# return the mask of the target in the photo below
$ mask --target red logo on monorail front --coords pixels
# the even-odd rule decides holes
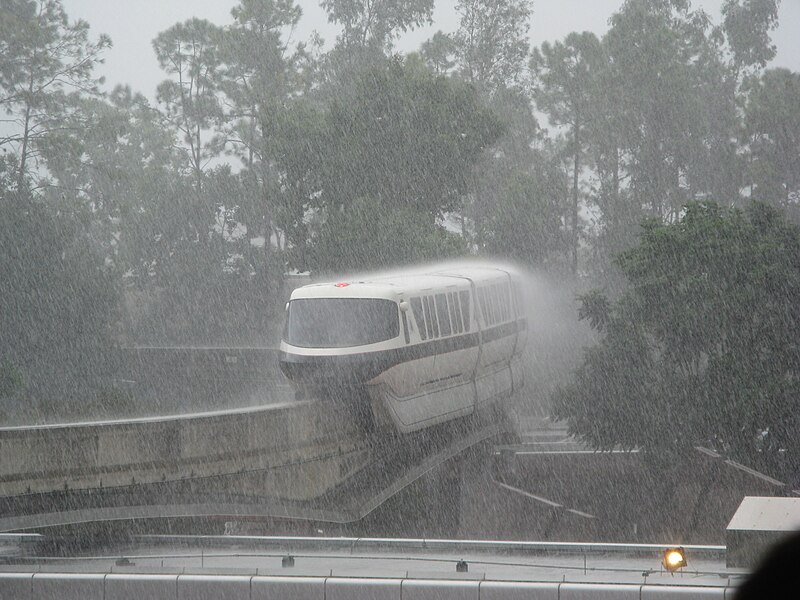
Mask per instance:
[[[338,288],[343,288],[348,286],[350,284],[348,283],[342,282],[334,284],[336,285],[334,286]]]

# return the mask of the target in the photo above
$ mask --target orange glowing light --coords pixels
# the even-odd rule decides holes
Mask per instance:
[[[686,556],[684,549],[680,547],[676,547],[674,548],[668,548],[664,551],[663,558],[664,567],[669,571],[674,571],[687,565]]]

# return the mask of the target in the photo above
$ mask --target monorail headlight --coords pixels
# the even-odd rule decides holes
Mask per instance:
[[[407,301],[403,300],[402,299],[399,303],[399,309],[403,312],[407,312],[409,308],[409,305]]]
[[[672,547],[664,550],[663,557],[663,565],[668,571],[673,572],[679,569],[687,566],[686,555],[684,548],[680,547]]]

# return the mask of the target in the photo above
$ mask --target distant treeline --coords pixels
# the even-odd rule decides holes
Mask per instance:
[[[242,0],[225,26],[194,18],[161,32],[152,46],[166,79],[157,88],[155,105],[127,86],[104,93],[95,70],[112,40],[92,33],[87,22],[69,20],[59,0],[0,0],[0,102],[8,120],[0,136],[0,396],[9,405],[33,398],[62,399],[68,387],[77,399],[105,393],[98,379],[107,349],[118,343],[269,343],[277,334],[288,273],[366,269],[460,255],[498,255],[590,285],[616,286],[623,279],[613,257],[635,244],[643,218],[676,223],[689,201],[712,199],[727,207],[759,199],[796,219],[800,177],[800,74],[765,67],[776,52],[769,35],[777,24],[778,0],[723,0],[720,24],[682,0],[627,0],[613,17],[602,39],[584,31],[532,49],[528,41],[534,3],[524,0],[460,0],[460,26],[453,34],[438,32],[413,53],[399,54],[393,45],[401,34],[431,21],[434,0],[323,0],[322,5],[342,33],[326,47],[317,38],[296,42],[292,32],[303,15],[292,0]]]

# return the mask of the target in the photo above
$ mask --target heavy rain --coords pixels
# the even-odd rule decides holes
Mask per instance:
[[[800,6],[795,0],[252,0],[110,3],[87,0],[0,0],[0,597],[59,597],[35,572],[76,567],[87,577],[118,572],[173,578],[180,597],[218,597],[202,584],[179,578],[198,565],[200,575],[250,576],[246,598],[277,582],[261,572],[305,566],[310,579],[345,577],[386,577],[386,584],[424,588],[441,572],[483,574],[483,580],[593,586],[677,586],[675,570],[720,599],[742,583],[769,549],[800,527]],[[335,561],[348,552],[377,566]]]

